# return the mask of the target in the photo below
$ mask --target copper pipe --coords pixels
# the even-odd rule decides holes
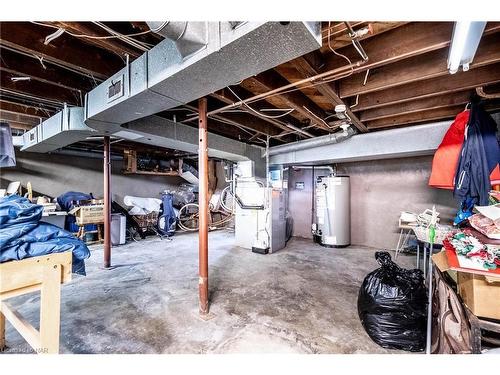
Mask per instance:
[[[309,77],[303,79],[269,91],[248,98],[211,111],[206,114],[209,116],[220,113],[224,111],[260,100],[268,97],[272,95],[279,95],[280,92],[308,83],[312,83],[318,81],[316,84],[322,84],[321,80],[333,80],[337,75],[340,79],[347,71],[361,66],[366,62],[361,60],[361,61],[338,68],[334,69]]]
[[[199,154],[198,158],[199,176],[199,311],[201,315],[207,315],[209,310],[208,297],[208,154],[207,131],[207,99],[202,97],[199,101]]]
[[[104,237],[104,268],[111,268],[111,188],[110,190],[111,182],[111,168],[110,145],[110,136],[104,136],[104,169]]]

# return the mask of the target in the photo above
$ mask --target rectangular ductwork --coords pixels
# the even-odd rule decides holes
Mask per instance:
[[[164,22],[165,26],[157,32],[167,38],[135,60],[86,95],[86,122],[89,126],[111,134],[121,131],[119,125],[157,113],[195,100],[229,85],[236,84],[242,80],[321,47],[320,22],[180,22]]]
[[[84,109],[81,107],[65,107],[61,111],[49,118],[27,132],[23,136],[23,146],[20,151],[39,152],[50,152],[79,141],[85,140],[88,136],[97,134],[97,131],[88,127],[84,122]]]

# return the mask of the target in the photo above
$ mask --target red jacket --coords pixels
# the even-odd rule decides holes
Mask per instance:
[[[464,140],[465,131],[469,117],[469,110],[465,110],[457,115],[454,121],[446,133],[433,158],[431,175],[429,181],[429,185],[438,188],[454,190],[454,178],[457,167],[459,157]],[[500,183],[500,170],[498,164],[490,176],[493,185]]]

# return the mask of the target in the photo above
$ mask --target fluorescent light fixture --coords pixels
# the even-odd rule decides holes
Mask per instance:
[[[486,22],[479,22],[457,21],[454,27],[450,51],[448,59],[448,69],[451,74],[456,73],[462,64],[463,71],[469,70],[469,65],[473,59],[477,49],[486,24]]]

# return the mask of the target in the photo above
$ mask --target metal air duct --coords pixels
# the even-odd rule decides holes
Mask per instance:
[[[86,95],[85,121],[89,126],[107,134],[114,134],[122,130],[121,125],[192,101],[297,57],[321,47],[320,22],[291,22],[287,24],[276,22],[242,22],[237,24],[228,22],[168,22],[162,27],[156,23],[149,23],[155,30],[167,38],[95,88]]]
[[[43,153],[53,151],[76,142],[83,141],[89,136],[99,134],[96,130],[89,128],[83,121],[83,107],[69,107],[65,106],[62,110],[27,132],[23,134],[23,144],[21,151],[39,152]]]

